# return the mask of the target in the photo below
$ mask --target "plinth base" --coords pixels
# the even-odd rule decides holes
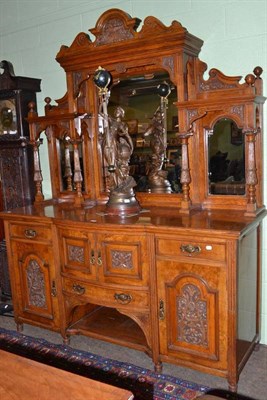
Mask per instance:
[[[163,181],[163,179],[159,181],[154,180],[150,179],[152,180],[148,180],[148,192],[153,193],[163,194],[166,193],[171,193],[173,192],[169,181],[165,179]]]
[[[106,205],[106,209],[105,212],[109,215],[116,215],[122,217],[130,215],[137,214],[141,212],[141,207],[135,196],[134,192],[128,193],[119,193],[115,191],[113,192],[112,192],[108,201]]]

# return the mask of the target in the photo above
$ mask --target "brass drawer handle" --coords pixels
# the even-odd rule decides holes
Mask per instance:
[[[181,245],[180,248],[181,251],[184,252],[189,253],[187,254],[191,256],[194,253],[200,253],[201,251],[201,247],[197,245],[195,246],[191,244],[186,244],[188,245]]]
[[[24,232],[24,234],[26,238],[30,238],[31,239],[36,237],[37,236],[37,232],[35,230],[31,229],[26,229]]]
[[[72,287],[74,292],[80,295],[83,295],[85,292],[85,287],[80,286],[82,285],[76,284],[74,283]]]
[[[123,304],[129,304],[132,300],[132,296],[130,294],[120,293],[115,293],[114,296],[115,300],[120,303]]]

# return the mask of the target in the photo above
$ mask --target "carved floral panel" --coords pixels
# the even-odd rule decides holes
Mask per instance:
[[[68,260],[71,261],[77,262],[83,264],[84,262],[84,248],[79,246],[69,245],[67,246],[68,256]]]
[[[45,281],[44,274],[40,266],[36,260],[30,259],[28,263],[26,272],[27,278],[28,294],[29,300],[29,304],[41,308],[47,308],[46,293]]]
[[[128,269],[128,270],[133,269],[133,263],[132,256],[132,252],[120,251],[116,251],[112,250],[111,252],[112,262],[112,266],[113,268]]]
[[[187,284],[183,286],[180,296],[177,296],[176,301],[177,324],[178,340],[184,342],[192,344],[204,346],[208,346],[207,331],[208,333],[207,300],[201,298],[201,293],[199,289],[196,285],[191,284]]]

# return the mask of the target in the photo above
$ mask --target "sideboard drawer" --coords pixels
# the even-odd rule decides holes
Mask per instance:
[[[20,238],[25,240],[26,239],[36,241],[51,241],[52,239],[52,231],[50,227],[48,226],[39,225],[31,224],[15,224],[11,223],[10,226],[10,237],[13,238]]]
[[[175,257],[190,257],[196,259],[203,259],[215,261],[225,261],[226,257],[226,248],[224,243],[216,243],[208,240],[202,241],[195,238],[177,238],[179,239],[156,237],[156,251],[157,255],[161,255]]]
[[[125,307],[126,306],[132,308],[148,309],[149,305],[149,296],[148,292],[141,290],[132,289],[118,288],[108,288],[90,284],[67,278],[63,278],[63,290],[68,294],[79,296],[83,299],[85,299],[89,302],[94,303],[105,306],[117,308]]]

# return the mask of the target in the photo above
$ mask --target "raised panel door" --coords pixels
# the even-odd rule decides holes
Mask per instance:
[[[99,279],[103,282],[110,284],[124,284],[148,288],[149,282],[149,268],[148,245],[148,241],[146,235],[130,234],[126,233],[120,234],[109,233],[105,234],[98,234],[97,237],[98,249],[97,247]]]
[[[89,231],[82,229],[77,230],[73,229],[58,229],[59,236],[60,248],[61,270],[63,276],[71,277],[79,279],[93,280],[94,281],[98,278],[96,277],[98,261],[95,246],[95,235]]]
[[[158,308],[160,339],[160,353],[164,359],[172,359],[189,366],[199,364],[210,368],[215,367],[224,371],[227,366],[227,311],[226,278],[225,268],[211,265],[199,265],[189,261],[187,263],[164,259],[157,261]]]
[[[34,247],[30,242],[25,242],[13,240],[11,243],[12,260],[10,262],[12,274],[11,279],[13,290],[13,299],[16,323],[20,324],[26,322],[32,323],[35,322],[39,325],[55,329],[59,329],[59,324],[58,295],[52,249],[46,244],[34,243]]]

